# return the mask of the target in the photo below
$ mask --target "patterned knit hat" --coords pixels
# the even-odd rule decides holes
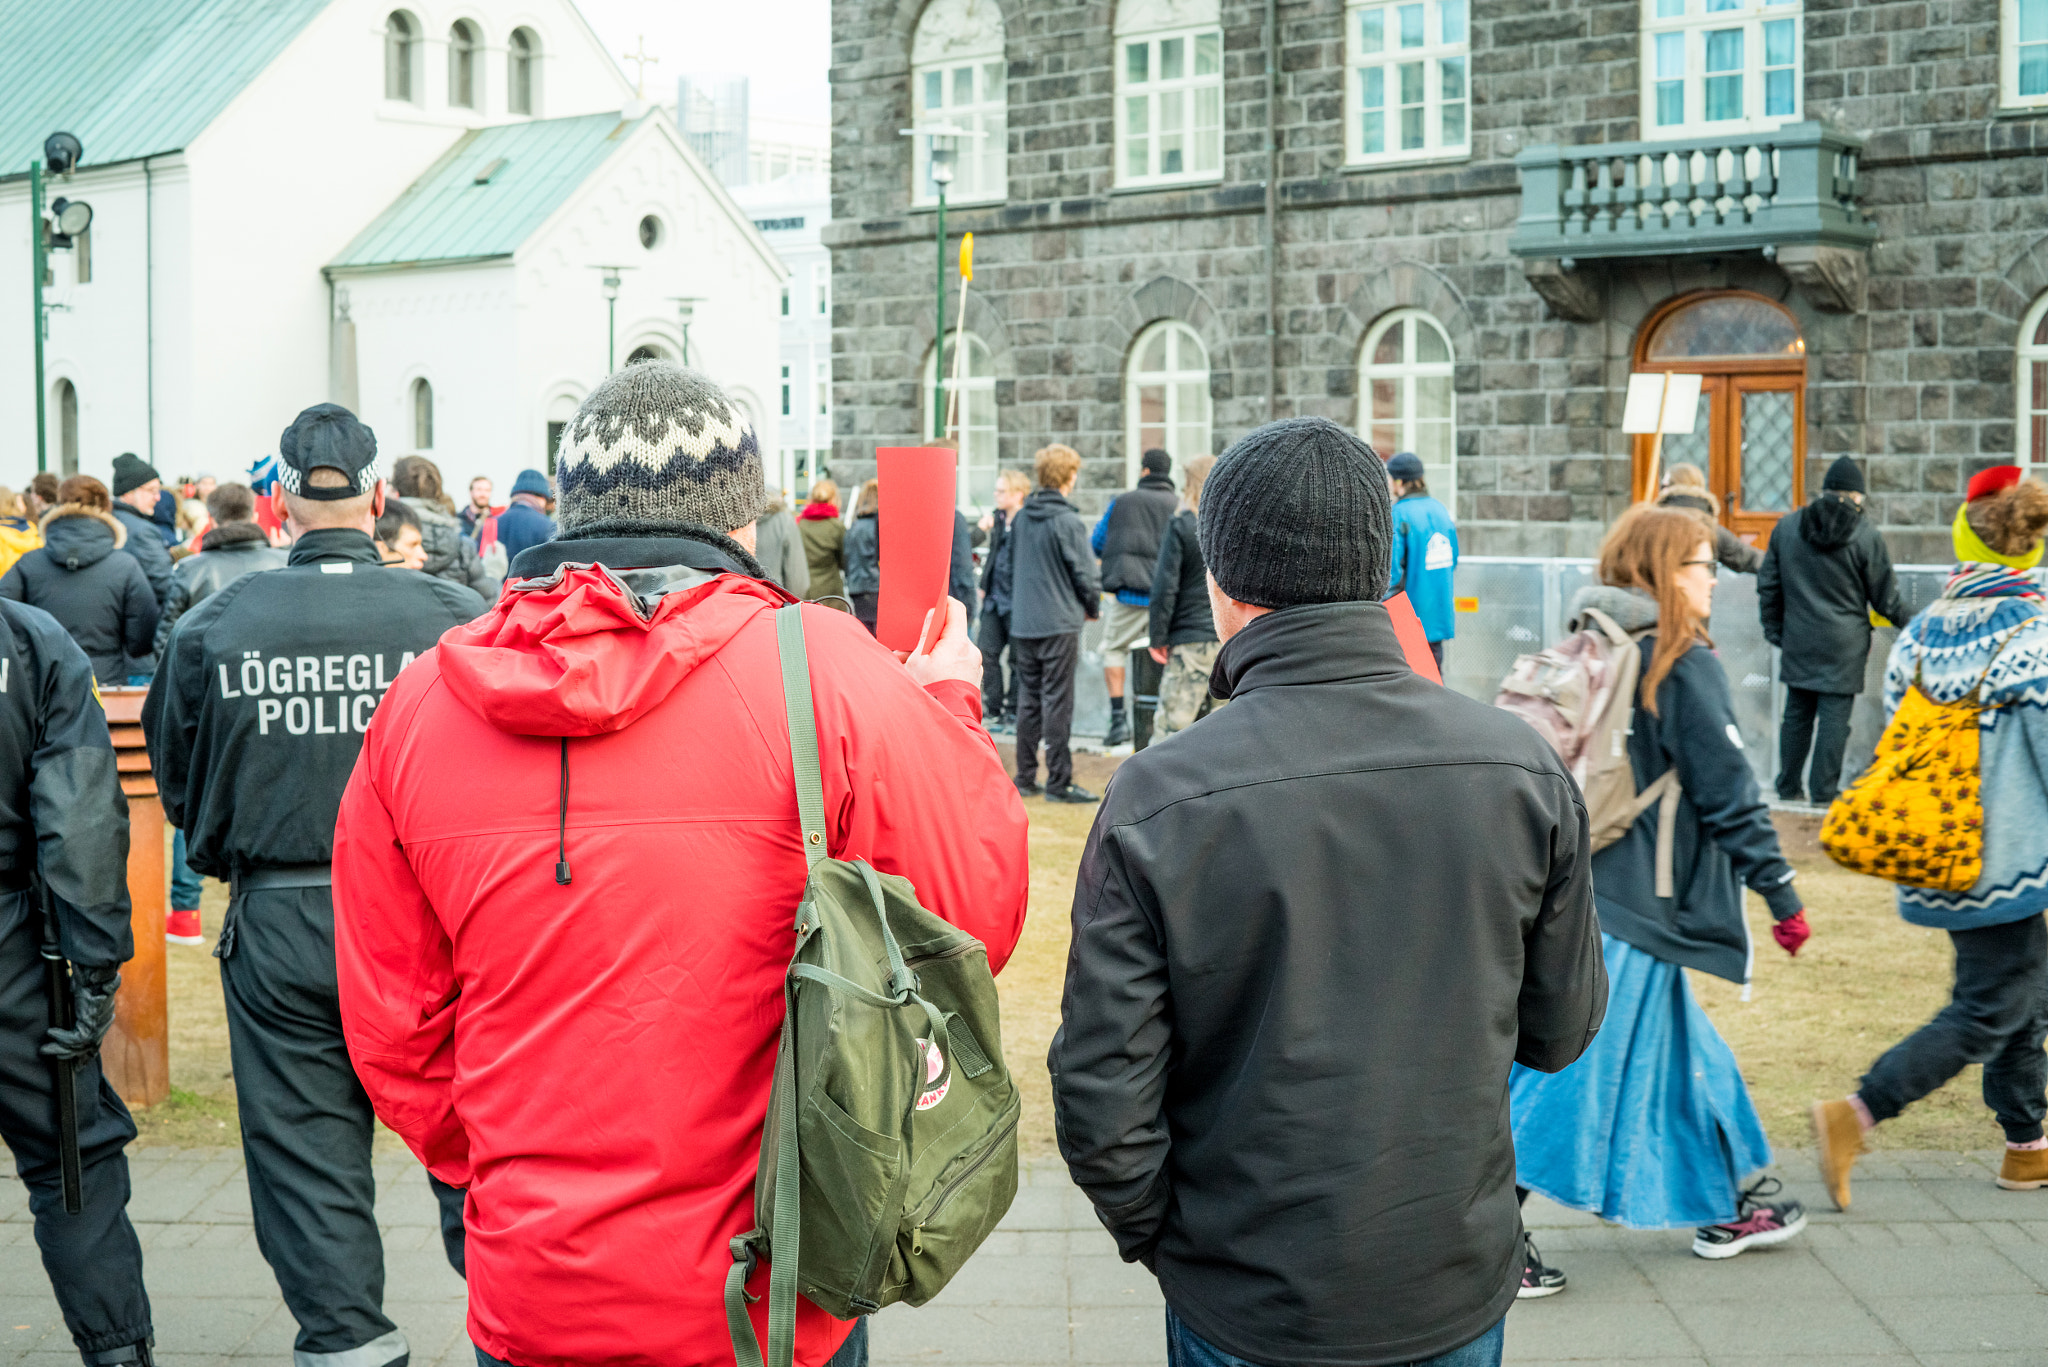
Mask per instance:
[[[666,525],[704,529],[721,534],[749,525],[759,514],[764,477],[757,439],[743,410],[704,375],[658,359],[633,363],[607,377],[585,400],[563,432],[557,451],[557,516],[561,534],[603,532],[615,524],[621,534]]]
[[[1205,561],[1220,588],[1236,601],[1271,608],[1313,603],[1382,600],[1391,572],[1392,512],[1385,468],[1374,451],[1354,434],[1323,418],[1303,417],[1272,422],[1253,430],[1219,457],[1204,484],[1199,517],[1199,539]]]

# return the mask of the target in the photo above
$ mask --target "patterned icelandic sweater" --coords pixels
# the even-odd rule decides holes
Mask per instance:
[[[1940,597],[1902,629],[1889,657],[1884,692],[1887,715],[1895,713],[1918,672],[1921,690],[1939,704],[1960,701],[1983,679],[1985,709],[1980,716],[1980,791],[1985,813],[1983,874],[1967,893],[1946,893],[1907,887],[1898,888],[1899,913],[1909,923],[1949,930],[1973,929],[2020,920],[2048,909],[2048,622],[2029,626],[2030,619],[2048,618],[2048,571],[2018,571],[1997,565],[1967,563],[1957,567]]]

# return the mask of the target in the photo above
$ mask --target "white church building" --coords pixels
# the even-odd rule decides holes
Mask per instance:
[[[297,411],[327,399],[348,405],[377,431],[382,465],[412,452],[433,458],[455,494],[473,474],[491,475],[502,495],[519,468],[548,468],[554,433],[609,368],[639,356],[689,357],[772,429],[784,266],[743,211],[636,92],[569,0],[475,0],[393,9],[390,0],[85,0],[66,6],[0,5],[0,244],[12,264],[0,276],[0,482],[19,487],[36,468],[28,168],[50,132],[72,132],[85,148],[79,169],[44,191],[93,206],[92,225],[71,250],[53,252],[45,282],[47,468],[108,476],[114,455],[133,450],[170,477],[207,472],[234,479],[268,454]]]

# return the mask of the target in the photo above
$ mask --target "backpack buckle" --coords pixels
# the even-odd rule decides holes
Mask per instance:
[[[759,1256],[751,1235],[741,1235],[730,1240],[729,1249],[735,1262],[741,1266],[741,1293],[749,1304],[757,1303],[760,1298],[744,1291],[744,1285],[754,1277],[759,1265]]]

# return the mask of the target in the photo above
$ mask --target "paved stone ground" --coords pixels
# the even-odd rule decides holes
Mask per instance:
[[[2048,1362],[2048,1192],[2008,1194],[1992,1186],[1996,1155],[1878,1153],[1859,1165],[1854,1212],[1829,1212],[1808,1158],[1786,1154],[1788,1191],[1815,1211],[1808,1232],[1793,1244],[1714,1264],[1691,1257],[1687,1232],[1633,1233],[1534,1200],[1528,1217],[1547,1258],[1572,1276],[1565,1295],[1517,1306],[1509,1320],[1508,1361],[1518,1364],[1635,1364],[1639,1367],[1909,1367],[2035,1367]],[[1161,1303],[1150,1274],[1117,1260],[1109,1240],[1056,1164],[1029,1166],[1005,1224],[942,1297],[923,1309],[892,1308],[877,1317],[872,1332],[874,1367],[1108,1364],[1148,1367],[1164,1362]],[[254,1244],[238,1151],[146,1149],[135,1152],[133,1214],[143,1238],[161,1360],[172,1367],[232,1367],[289,1361],[294,1325]],[[386,1230],[388,1309],[410,1338],[420,1367],[466,1367],[474,1361],[463,1333],[463,1288],[441,1254],[434,1206],[419,1168],[403,1154],[379,1160],[380,1220]],[[21,1185],[0,1180],[0,1367],[61,1367],[76,1362],[38,1261]]]

